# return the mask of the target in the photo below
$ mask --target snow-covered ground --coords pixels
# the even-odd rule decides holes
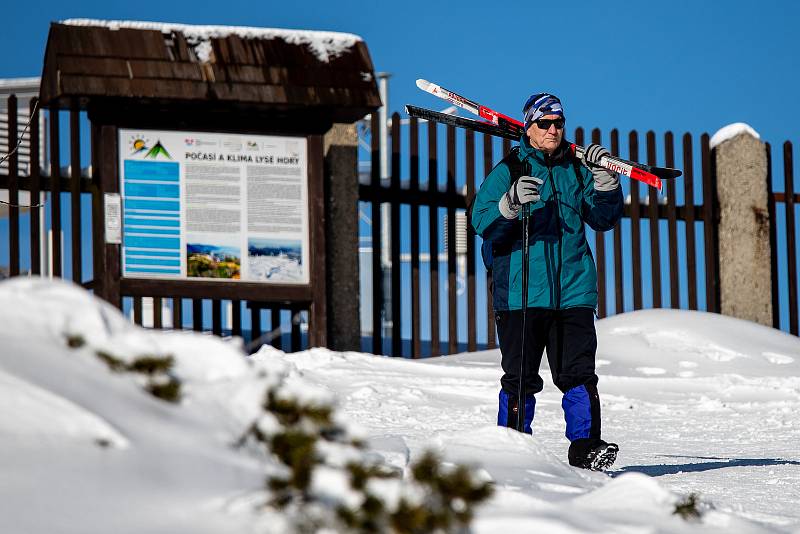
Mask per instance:
[[[438,450],[448,462],[473,463],[495,484],[495,496],[479,510],[472,527],[478,532],[800,532],[800,419],[800,339],[765,327],[716,315],[683,311],[641,311],[598,321],[599,367],[604,437],[621,445],[616,468],[607,475],[568,467],[559,392],[549,382],[539,396],[533,437],[495,426],[500,354],[490,351],[414,361],[316,349],[288,355],[267,346],[250,359],[241,355],[240,344],[194,334],[146,331],[132,325],[115,310],[66,282],[17,279],[0,283],[0,533],[281,532],[280,519],[262,510],[265,472],[274,467],[274,460],[233,445],[258,415],[265,388],[281,374],[292,391],[318,391],[338,399],[340,411],[361,426],[373,450],[391,464],[402,468],[428,448]],[[143,391],[141,380],[126,373],[112,373],[96,353],[102,352],[127,362],[144,355],[172,355],[184,393],[178,405],[157,400]],[[672,513],[676,502],[692,492],[700,494],[706,511],[700,521],[685,521]]]

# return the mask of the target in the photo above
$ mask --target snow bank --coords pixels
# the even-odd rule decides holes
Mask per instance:
[[[716,132],[710,139],[709,145],[712,149],[723,142],[733,138],[741,134],[747,134],[757,139],[760,139],[760,135],[752,127],[745,123],[734,123],[723,127]]]
[[[173,23],[163,23],[139,21],[102,20],[90,19],[68,19],[59,22],[66,25],[77,26],[104,27],[113,30],[128,29],[156,30],[164,33],[181,32],[186,38],[188,43],[193,47],[200,62],[209,62],[211,51],[210,39],[236,35],[244,39],[283,39],[287,44],[307,46],[321,62],[326,62],[340,55],[363,40],[360,36],[348,33],[318,31],[211,25],[192,25]]]
[[[248,446],[234,446],[252,424],[266,435],[278,433],[281,423],[261,410],[266,388],[273,387],[307,405],[337,401],[339,418],[371,446],[365,455],[402,473],[429,448],[438,452],[447,462],[472,464],[478,480],[493,481],[495,496],[477,511],[473,531],[622,532],[762,532],[800,528],[800,464],[795,455],[800,435],[800,340],[779,331],[715,314],[670,310],[639,311],[598,321],[599,368],[604,437],[621,445],[620,456],[611,476],[572,468],[567,463],[561,397],[544,366],[545,391],[538,393],[533,437],[495,426],[501,355],[495,350],[417,361],[316,349],[290,355],[268,346],[251,358],[243,357],[240,344],[204,335],[145,330],[132,325],[118,311],[68,282],[15,278],[0,285],[0,532],[162,533],[279,532],[289,529],[287,516],[264,510],[266,473],[282,473],[286,466]],[[174,357],[173,372],[182,382],[181,402],[172,405],[149,396],[131,373],[113,373],[97,355],[100,350],[131,363],[143,355]],[[328,502],[359,506],[340,468],[360,455],[340,444],[326,444],[318,449],[328,462],[312,479],[313,490]],[[674,515],[675,504],[694,491],[714,507],[693,523]],[[389,502],[415,497],[413,489],[392,481],[375,481],[370,488]]]

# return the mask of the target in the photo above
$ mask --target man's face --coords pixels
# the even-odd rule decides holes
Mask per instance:
[[[531,146],[540,150],[548,154],[552,154],[560,144],[563,137],[563,123],[561,128],[557,128],[552,122],[554,120],[564,120],[559,115],[551,114],[543,117],[532,123],[527,132]],[[540,128],[539,124],[544,123],[545,128]]]

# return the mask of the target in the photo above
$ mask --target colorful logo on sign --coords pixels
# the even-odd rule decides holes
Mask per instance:
[[[145,154],[145,158],[156,159],[160,156],[166,157],[168,159],[172,159],[169,153],[161,143],[159,139],[154,146]]]
[[[149,150],[149,140],[143,136],[132,136],[129,141],[131,155],[139,154],[140,153]]]
[[[144,158],[155,159],[162,157],[170,160],[173,158],[159,140],[151,147],[151,141],[145,136],[140,136],[131,136],[129,140],[130,155],[143,154]]]

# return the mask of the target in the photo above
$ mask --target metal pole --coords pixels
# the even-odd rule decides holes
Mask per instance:
[[[521,298],[522,310],[522,324],[520,365],[518,395],[518,405],[517,430],[524,433],[525,411],[525,400],[526,396],[525,387],[526,334],[528,282],[529,272],[529,249],[528,245],[529,235],[529,231],[528,227],[530,212],[528,203],[523,205],[522,220],[523,228],[522,251],[522,294]]]

